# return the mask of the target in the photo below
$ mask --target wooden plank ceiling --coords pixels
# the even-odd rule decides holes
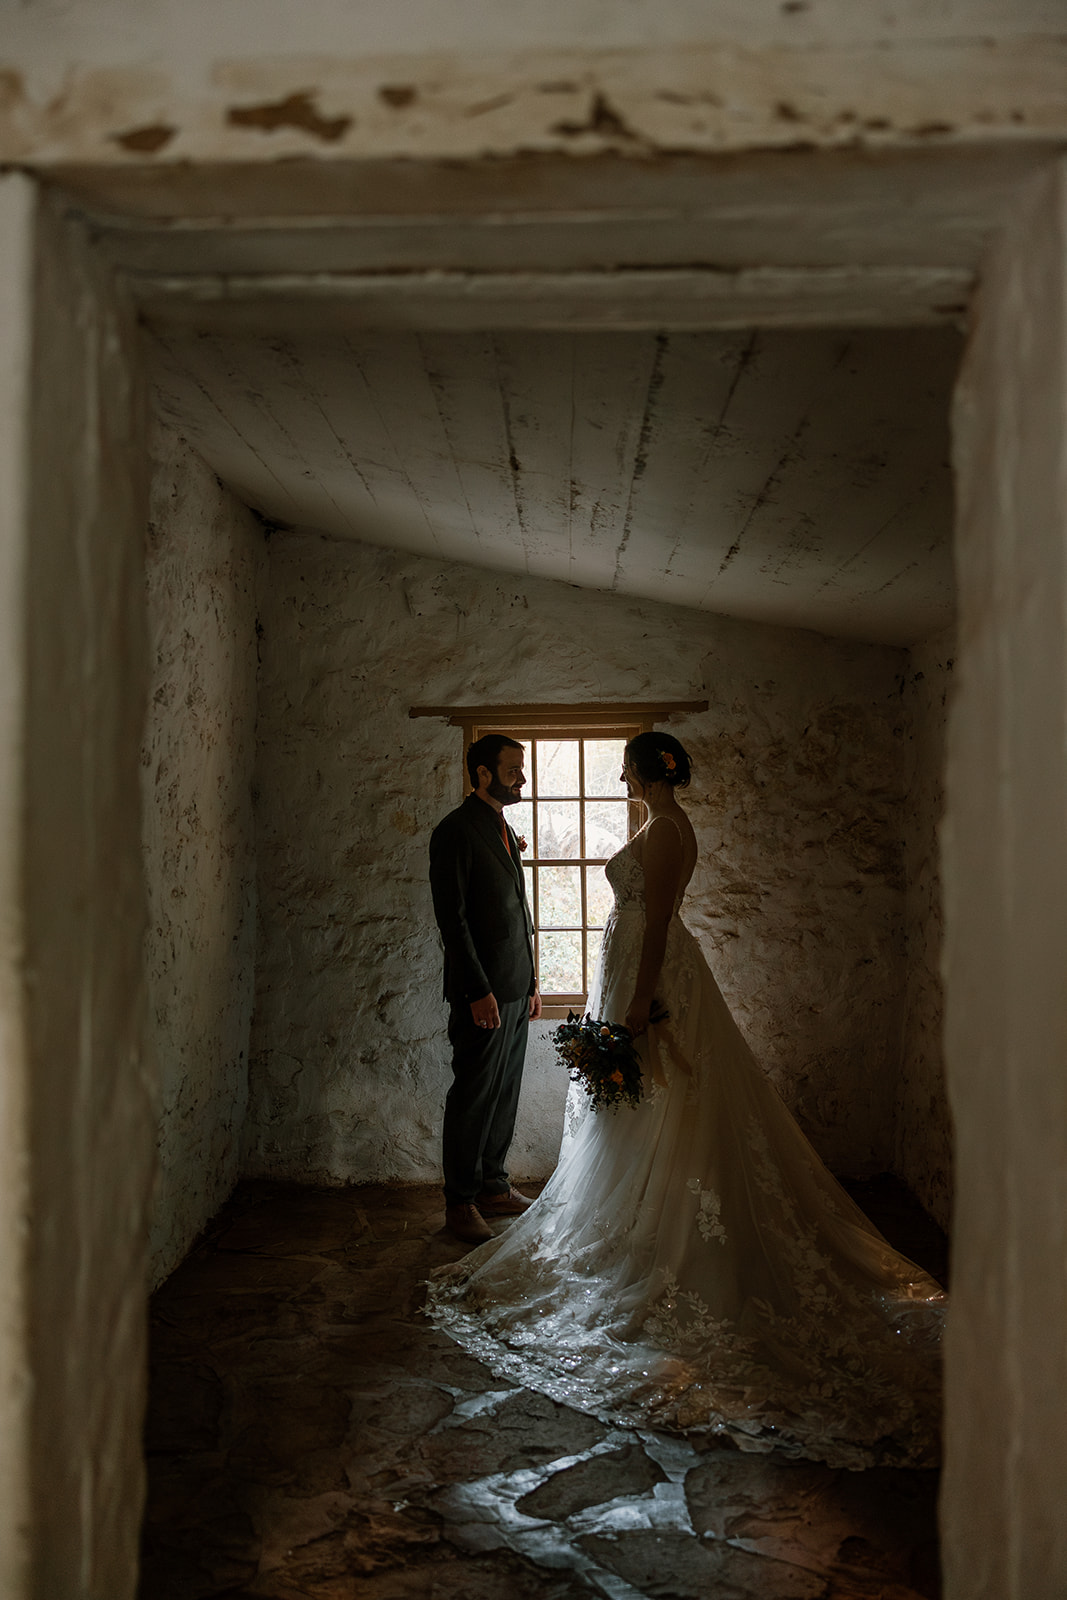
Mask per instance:
[[[232,489],[269,519],[284,525],[508,571],[859,639],[907,645],[949,624],[953,613],[948,408],[961,339],[952,329],[780,330],[683,333],[382,331],[261,338],[171,329],[155,335],[160,409]]]

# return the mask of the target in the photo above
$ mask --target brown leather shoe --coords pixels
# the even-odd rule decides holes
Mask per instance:
[[[474,1203],[466,1203],[446,1207],[446,1226],[453,1235],[463,1242],[474,1245],[483,1243],[495,1236]]]
[[[512,1187],[508,1191],[500,1193],[484,1193],[478,1196],[475,1204],[479,1212],[485,1217],[504,1217],[520,1215],[530,1207],[533,1201]]]

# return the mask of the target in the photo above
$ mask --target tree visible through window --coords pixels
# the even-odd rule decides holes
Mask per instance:
[[[536,927],[538,970],[543,998],[560,1007],[583,1004],[591,983],[612,899],[603,864],[626,842],[631,830],[631,806],[619,780],[626,737],[579,737],[563,734],[553,737],[536,736],[527,742],[527,799],[507,811],[509,823],[528,841],[523,864]]]

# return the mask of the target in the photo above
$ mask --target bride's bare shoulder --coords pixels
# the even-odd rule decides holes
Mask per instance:
[[[657,855],[665,847],[669,855],[671,851],[669,841],[673,838],[677,839],[681,848],[681,860],[683,864],[695,861],[698,851],[695,833],[689,819],[680,811],[677,816],[669,812],[659,814],[648,821],[634,837],[631,844],[639,861],[644,861],[646,844],[651,844],[653,840],[662,841],[652,852]]]
[[[650,819],[641,832],[646,833],[661,824],[674,829],[684,844],[695,844],[695,832],[691,823],[685,813],[680,810],[676,812],[663,812]],[[660,834],[666,832],[665,827],[659,827]]]

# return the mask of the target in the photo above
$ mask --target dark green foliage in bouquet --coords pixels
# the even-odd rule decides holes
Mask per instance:
[[[623,1102],[636,1107],[642,1096],[642,1072],[630,1031],[622,1024],[599,1021],[570,1012],[566,1021],[555,1029],[555,1048],[572,1081],[580,1084],[590,1097],[594,1109],[610,1108],[614,1110]]]

